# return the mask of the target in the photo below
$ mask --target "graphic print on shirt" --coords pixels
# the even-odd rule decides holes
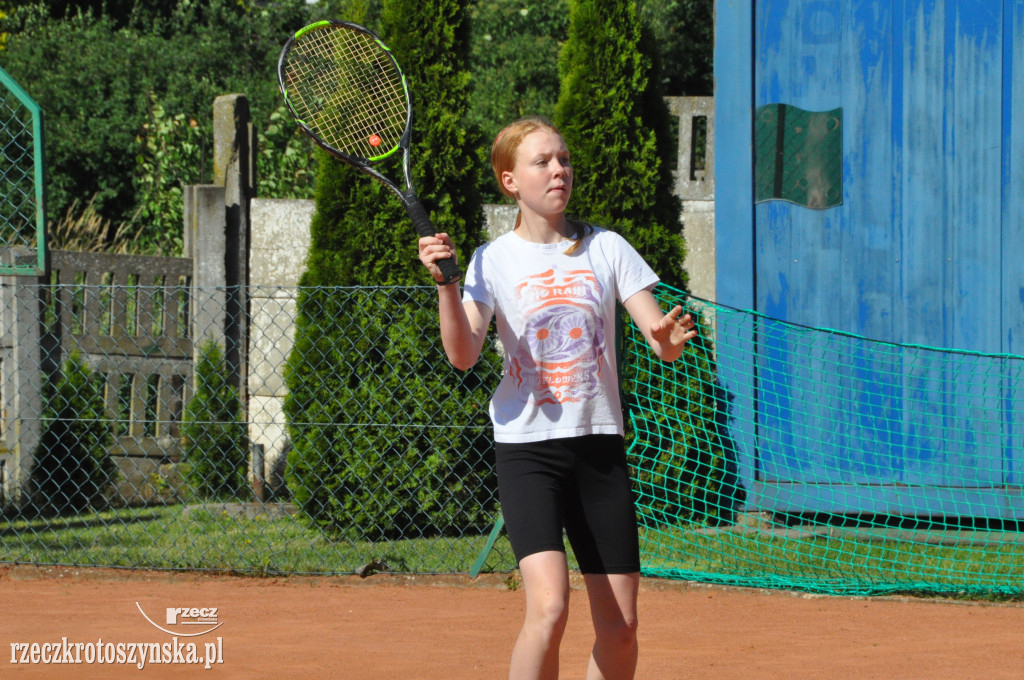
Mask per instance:
[[[591,270],[562,271],[554,267],[545,272],[523,278],[516,288],[517,303],[524,326],[518,346],[510,359],[510,374],[524,400],[533,395],[536,404],[580,402],[598,394],[601,360],[606,350],[605,334],[600,314],[603,288]]]

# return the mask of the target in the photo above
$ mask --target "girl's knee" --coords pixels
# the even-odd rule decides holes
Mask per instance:
[[[527,611],[527,624],[544,633],[560,637],[566,626],[569,612],[569,598],[553,594],[551,596],[542,598],[538,601],[528,604]]]

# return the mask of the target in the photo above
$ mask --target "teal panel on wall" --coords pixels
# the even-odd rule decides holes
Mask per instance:
[[[807,111],[798,107],[785,104],[769,104],[757,108],[755,115],[755,203],[778,198],[810,209],[824,209],[842,204],[842,162],[842,108],[821,112]]]

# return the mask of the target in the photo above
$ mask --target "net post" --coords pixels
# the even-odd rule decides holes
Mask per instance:
[[[477,558],[469,573],[470,578],[476,578],[481,571],[503,527],[503,515],[499,512],[498,516],[488,538],[487,542]]]

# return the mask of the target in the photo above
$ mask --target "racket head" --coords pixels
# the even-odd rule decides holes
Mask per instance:
[[[291,36],[283,48],[278,63],[279,84],[287,106],[299,125],[321,145],[343,160],[365,165],[386,159],[401,149],[408,149],[412,114],[411,102],[405,77],[388,47],[368,29],[350,22],[325,20],[304,27]]]

